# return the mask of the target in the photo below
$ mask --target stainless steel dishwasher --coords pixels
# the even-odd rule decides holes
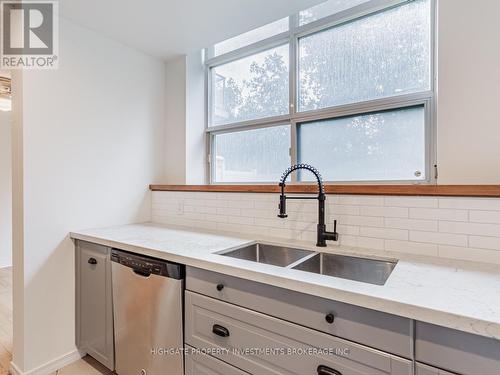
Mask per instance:
[[[162,374],[177,375],[183,375],[183,310],[184,266],[119,250],[113,249],[111,253],[112,267],[113,302],[115,353],[115,370],[118,375],[158,375]]]

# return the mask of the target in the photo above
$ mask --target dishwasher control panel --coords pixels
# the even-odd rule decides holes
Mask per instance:
[[[116,249],[112,249],[111,256],[111,261],[132,269],[133,271],[147,276],[152,274],[162,276],[178,279],[183,279],[183,271],[184,267],[178,264],[172,263],[158,259],[139,255]]]

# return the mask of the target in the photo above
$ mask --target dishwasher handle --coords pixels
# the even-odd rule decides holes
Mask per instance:
[[[136,269],[133,269],[133,271],[135,274],[140,276],[146,278],[150,277],[151,273]]]

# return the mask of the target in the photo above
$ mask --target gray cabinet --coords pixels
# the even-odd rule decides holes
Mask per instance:
[[[76,241],[76,344],[79,350],[85,352],[100,362],[108,368],[114,371],[114,349],[113,326],[112,297],[110,248],[103,246],[82,241]]]
[[[366,375],[412,375],[412,361],[404,359],[358,344],[345,340],[283,320],[187,291],[186,296],[186,316],[185,339],[187,344],[197,348],[209,348],[215,357],[247,372],[257,375],[315,375],[319,374]]]
[[[253,374],[315,374],[315,367],[324,364],[346,375],[411,374],[413,370],[410,360],[416,360],[415,375],[500,375],[500,341],[429,324],[354,306],[231,276],[195,268],[187,267],[186,292],[186,340],[191,345],[216,349],[228,349],[244,347],[265,347],[276,343],[293,348],[333,347],[349,348],[350,357],[311,355],[296,357],[250,357],[229,352],[219,355],[220,359]],[[212,332],[213,325],[220,325],[229,330],[231,335],[222,339]]]
[[[500,341],[429,324],[425,323],[417,322],[416,328],[415,356],[417,361],[454,373],[465,375],[500,375]]]
[[[247,375],[249,374],[239,369],[229,365],[210,356],[200,353],[191,353],[186,355],[185,368],[185,375]],[[191,350],[195,350],[187,345],[186,349]]]
[[[226,275],[191,267],[187,267],[186,289],[217,299],[282,319],[332,335],[336,336],[406,358],[411,359],[413,355],[412,321],[409,319],[323,298]],[[333,322],[326,320],[327,315],[333,316]]]
[[[417,363],[416,366],[416,370],[415,375],[458,375],[456,374],[452,374],[452,373],[429,366],[423,364]]]

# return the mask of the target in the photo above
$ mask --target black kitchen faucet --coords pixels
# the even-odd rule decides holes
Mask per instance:
[[[320,173],[312,166],[305,164],[298,164],[292,166],[285,171],[281,177],[279,185],[281,187],[281,191],[278,217],[283,218],[287,218],[286,209],[286,203],[287,199],[318,199],[318,209],[317,242],[316,246],[321,247],[326,247],[326,240],[334,241],[338,241],[338,234],[336,231],[337,220],[334,221],[334,232],[330,232],[326,231],[325,218],[325,205],[326,197]],[[286,180],[291,173],[300,169],[304,169],[313,173],[317,179],[319,192],[317,197],[286,197],[285,192]]]

